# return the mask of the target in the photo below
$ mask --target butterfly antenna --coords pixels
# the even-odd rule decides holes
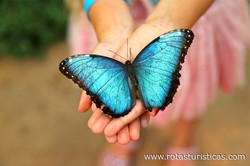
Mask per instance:
[[[131,60],[129,59],[128,58],[128,51],[129,53],[128,48],[128,37],[127,40],[127,60]]]
[[[130,56],[134,59],[133,55],[132,54],[131,48],[129,48]]]
[[[115,52],[111,50],[109,50],[109,51],[122,58],[126,60],[127,59],[121,56]]]
[[[131,60],[131,56],[134,60],[134,57],[132,55],[131,48],[129,48],[128,43],[128,38],[127,41],[127,59]],[[130,55],[129,59],[128,57],[128,52]]]

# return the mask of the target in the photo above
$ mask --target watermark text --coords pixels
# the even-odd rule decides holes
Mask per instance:
[[[193,154],[189,153],[185,154],[173,153],[175,154],[144,154],[144,159],[147,160],[246,160],[247,157],[246,154],[222,154],[204,153]]]

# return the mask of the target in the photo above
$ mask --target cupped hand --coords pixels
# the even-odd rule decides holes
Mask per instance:
[[[126,4],[122,1],[104,1],[99,1],[91,8],[90,13],[91,22],[92,22],[95,28],[99,42],[92,53],[112,57],[117,60],[123,62],[127,59],[128,51],[127,47],[131,48],[131,55],[129,59],[132,61],[145,46],[158,36],[169,30],[163,27],[160,22],[154,21],[149,21],[134,30],[134,23]],[[89,128],[95,133],[104,133],[108,142],[113,143],[118,142],[122,144],[126,144],[132,141],[139,139],[140,135],[140,129],[145,127],[149,124],[150,115],[155,116],[157,112],[155,108],[151,113],[147,111],[140,100],[136,100],[136,104],[126,116],[114,119],[105,114],[92,103],[89,96],[88,96],[83,91],[80,102],[78,111],[82,112],[86,112],[91,106],[93,113],[88,122]],[[98,10],[106,10],[105,14],[101,14]],[[117,53],[115,54],[109,51],[110,50]],[[116,55],[124,56],[124,58],[117,56]]]
[[[78,112],[84,112],[88,111],[91,106],[93,113],[88,122],[88,126],[93,132],[97,134],[104,133],[108,142],[113,143],[118,142],[122,144],[126,144],[130,141],[139,139],[140,135],[140,127],[146,127],[148,123],[149,119],[149,115],[139,99],[136,102],[136,104],[131,112],[126,116],[119,118],[113,119],[109,116],[103,113],[100,109],[96,108],[95,104],[91,101],[89,96],[83,91],[79,105]],[[115,52],[120,48],[118,42],[111,43],[109,42],[100,42],[96,47],[93,52],[93,54],[102,54],[109,57],[113,57],[120,61],[124,59],[118,59],[122,57],[113,56],[114,54],[107,50],[111,50]],[[110,128],[107,128],[107,132],[104,132],[107,126]],[[112,132],[109,131],[111,127]],[[125,54],[119,54],[122,55],[127,55]]]
[[[106,138],[108,142],[113,143],[118,142],[122,144],[126,144],[132,141],[138,140],[140,136],[140,129],[147,127],[149,122],[150,116],[155,116],[158,110],[154,108],[152,112],[148,112],[145,108],[140,100],[137,100],[135,105],[131,111],[126,116],[118,118],[113,119],[104,113],[93,104],[88,96],[83,91],[79,105],[79,112],[85,112],[92,106],[93,113],[88,122],[88,126],[93,132],[97,134],[104,133]],[[93,52],[95,54],[101,54],[106,56],[113,57],[120,61],[124,61],[124,59],[120,57],[107,50],[111,50],[122,56],[127,57],[127,47],[131,48],[131,60],[150,42],[155,38],[167,31],[168,30],[164,28],[150,23],[148,24],[144,24],[137,28],[131,36],[122,36],[122,39],[119,40],[124,42],[123,43],[115,42],[100,42],[96,47]],[[129,46],[127,44],[127,40],[128,38]]]

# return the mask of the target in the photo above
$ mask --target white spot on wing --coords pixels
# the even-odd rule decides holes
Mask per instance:
[[[161,38],[165,36],[165,33],[164,35],[162,35],[158,38]]]

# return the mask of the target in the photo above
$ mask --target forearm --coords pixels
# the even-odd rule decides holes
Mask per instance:
[[[179,28],[191,28],[195,23],[206,11],[213,2],[213,0],[161,0],[158,4],[155,9],[149,17],[147,18],[146,23],[155,24],[160,24],[159,26],[165,27],[169,30]]]
[[[114,34],[119,34],[128,36],[130,35],[126,33],[132,33],[133,25],[133,21],[130,15],[130,13],[129,9],[127,5],[124,1],[120,0],[97,0],[94,5],[90,8],[89,13],[89,18],[95,29],[99,41],[104,41],[107,39],[112,40],[112,36],[108,36]],[[132,31],[127,31],[130,30]]]

